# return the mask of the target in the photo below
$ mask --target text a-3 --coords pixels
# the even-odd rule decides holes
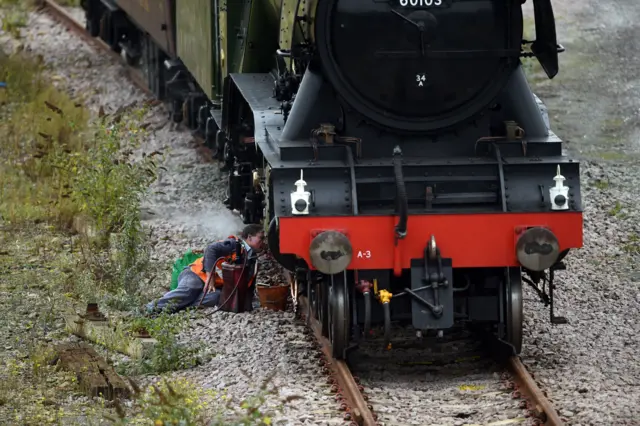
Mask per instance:
[[[363,258],[370,259],[371,257],[371,252],[368,250],[360,250],[359,252],[358,250],[357,258]]]

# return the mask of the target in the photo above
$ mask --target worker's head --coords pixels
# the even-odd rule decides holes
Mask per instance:
[[[250,224],[245,227],[241,233],[241,237],[253,250],[257,251],[261,251],[263,246],[263,242],[265,235],[264,231],[261,225],[257,224]]]

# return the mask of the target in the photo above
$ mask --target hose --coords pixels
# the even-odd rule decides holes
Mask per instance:
[[[385,348],[388,348],[390,344],[391,329],[390,324],[391,320],[390,309],[390,303],[386,302],[388,303],[383,303],[384,317],[384,344]]]
[[[365,311],[365,317],[364,328],[363,332],[365,339],[369,333],[371,325],[371,293],[367,291],[367,292],[363,293],[364,297]]]
[[[402,166],[402,158],[401,160],[402,153],[400,147],[396,146],[393,152],[393,157],[394,169],[397,191],[397,199],[399,210],[399,214],[400,218],[398,223],[395,228],[396,235],[397,239],[401,239],[405,237],[407,232],[408,210],[408,206],[407,195],[403,177]]]
[[[231,293],[223,303],[215,307],[214,310],[206,315],[208,317],[221,310],[221,308],[227,304],[231,299],[237,290],[238,287],[242,279],[242,277],[246,269],[248,256],[245,256],[243,263],[243,267],[239,277]]]
[[[197,307],[201,306],[202,303],[205,297],[209,290],[212,280],[215,281],[215,276],[214,278],[215,270],[215,265],[222,259],[224,259],[224,256],[221,256],[214,262],[211,273],[205,284],[203,294]],[[203,264],[203,270],[204,268],[204,262]]]

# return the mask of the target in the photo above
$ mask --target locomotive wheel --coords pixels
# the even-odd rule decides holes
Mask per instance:
[[[218,147],[218,155],[221,157],[222,165],[220,168],[221,171],[225,172],[230,170],[233,166],[233,161],[234,161],[230,145],[227,139],[222,149],[222,153],[220,155],[220,147]]]
[[[134,56],[130,55],[127,49],[122,49],[122,53],[124,57],[125,62],[130,66],[137,66],[140,62],[140,56]]]
[[[86,17],[85,29],[89,32],[92,37],[98,37],[100,34],[100,19],[95,17],[94,13],[90,14],[92,15]]]
[[[221,160],[223,159],[225,155],[228,155],[225,150],[227,145],[226,142],[226,135],[221,131],[223,130],[218,130],[216,133],[214,144],[215,145],[213,149],[214,154],[213,155],[216,159]]]
[[[345,352],[348,347],[350,338],[350,316],[349,295],[347,287],[346,271],[338,274],[331,277],[330,295],[329,302],[329,337],[332,347],[332,354],[335,359],[345,359]]]
[[[306,324],[309,325],[310,323],[311,316],[314,308],[315,302],[315,297],[314,292],[315,292],[312,288],[312,283],[311,281],[307,281],[305,286],[306,292],[307,301],[308,301],[307,305],[307,309],[305,313],[306,319]]]
[[[505,340],[513,346],[517,354],[521,353],[523,336],[523,302],[521,272],[519,268],[507,268],[505,272],[505,296],[506,314],[505,319],[506,333]]]

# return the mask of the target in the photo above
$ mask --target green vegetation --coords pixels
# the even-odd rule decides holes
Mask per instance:
[[[176,336],[190,325],[189,320],[192,314],[188,310],[171,315],[163,313],[153,318],[137,317],[126,322],[123,329],[133,334],[146,332],[157,341],[149,357],[136,361],[122,364],[118,369],[119,374],[134,375],[151,373],[158,374],[180,369],[192,368],[211,358],[206,354],[204,345],[188,346],[178,343]]]
[[[155,153],[135,160],[132,154],[144,132],[139,131],[136,124],[145,112],[144,108],[107,120],[89,124],[88,115],[80,103],[71,99],[48,84],[39,65],[23,57],[15,56],[0,60],[0,80],[7,82],[7,88],[0,92],[0,131],[3,136],[0,165],[0,179],[4,182],[0,191],[0,215],[5,225],[19,228],[31,224],[48,223],[61,232],[69,232],[80,222],[87,224],[75,242],[80,247],[81,261],[77,291],[89,280],[91,286],[77,293],[82,301],[104,301],[114,306],[113,297],[118,296],[135,304],[147,257],[145,235],[140,225],[139,205],[149,185],[155,177]]]
[[[609,215],[611,216],[615,216],[619,215],[622,210],[622,206],[619,201],[616,201],[614,207],[609,210]]]
[[[24,7],[25,0],[0,0],[0,15],[1,29],[16,38],[20,36],[19,30],[26,25],[27,19],[27,11]]]
[[[175,380],[170,383],[166,381],[159,385],[152,385],[144,392],[133,383],[135,407],[128,416],[120,406],[116,407],[117,417],[108,417],[115,425],[122,426],[129,424],[150,424],[147,420],[153,420],[153,424],[158,426],[179,425],[191,426],[200,425],[217,426],[232,425],[271,425],[273,415],[282,409],[288,403],[301,397],[295,396],[280,398],[273,408],[264,411],[264,406],[268,397],[279,397],[279,392],[277,388],[268,388],[272,377],[267,377],[260,387],[258,393],[240,401],[235,400],[224,392],[204,391],[196,390],[192,382],[184,380]],[[207,408],[213,404],[219,405],[211,414],[207,413]],[[252,379],[243,372],[248,380]]]
[[[147,232],[141,225],[139,208],[163,158],[163,152],[144,152],[139,148],[146,135],[142,121],[147,111],[145,105],[134,105],[115,114],[94,119],[83,106],[82,99],[73,99],[50,85],[42,61],[17,54],[8,57],[0,52],[0,81],[8,83],[6,88],[0,88],[0,283],[0,303],[6,307],[0,317],[0,423],[33,425],[108,424],[110,419],[117,424],[270,424],[273,412],[262,408],[266,397],[274,392],[263,388],[255,395],[240,402],[200,389],[198,384],[169,378],[143,392],[136,383],[140,376],[148,374],[170,376],[172,371],[195,366],[211,358],[201,346],[189,346],[178,342],[177,335],[189,325],[193,312],[143,319],[136,310],[149,300],[143,289],[154,278]],[[123,409],[121,403],[82,400],[76,377],[57,367],[52,345],[68,336],[64,329],[63,316],[84,310],[87,302],[97,302],[113,323],[131,333],[144,330],[158,341],[149,357],[118,362],[116,368],[119,373],[133,377],[132,388],[137,389],[133,407]],[[0,0],[2,28],[16,37],[26,21],[24,2]],[[113,350],[97,344],[95,349],[112,364],[118,359]]]
[[[622,250],[627,253],[632,254],[640,254],[640,237],[638,234],[634,233],[629,236],[629,237],[626,243],[622,245]]]

